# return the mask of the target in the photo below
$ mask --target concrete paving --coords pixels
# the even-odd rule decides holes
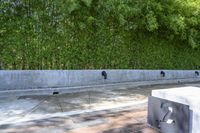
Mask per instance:
[[[163,85],[150,86],[136,87],[134,88],[130,87],[126,88],[110,89],[102,91],[95,91],[99,88],[93,88],[87,91],[83,92],[71,93],[58,95],[44,96],[28,96],[14,97],[0,98],[0,129],[2,133],[12,132],[13,133],[43,133],[47,132],[52,133],[61,133],[70,132],[74,133],[85,132],[97,133],[101,132],[106,133],[127,133],[131,132],[140,133],[154,133],[158,132],[150,128],[146,124],[146,117],[147,99],[150,94],[152,90],[158,89],[162,89],[186,86],[195,86],[200,87],[200,83],[195,83],[191,84],[185,84]]]

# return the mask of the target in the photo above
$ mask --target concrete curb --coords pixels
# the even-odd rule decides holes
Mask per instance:
[[[135,88],[141,86],[155,85],[170,84],[177,84],[188,83],[192,83],[199,82],[200,81],[199,77],[198,79],[194,78],[190,78],[192,79],[183,79],[169,80],[165,80],[147,81],[129,82],[121,83],[109,84],[97,85],[83,86],[71,87],[53,88],[43,88],[37,89],[39,88],[31,89],[24,89],[10,90],[6,90],[0,91],[0,97],[13,97],[22,96],[41,95],[53,95],[54,92],[58,92],[60,94],[69,93],[73,93],[89,91],[96,91],[96,92],[100,91],[118,89]]]

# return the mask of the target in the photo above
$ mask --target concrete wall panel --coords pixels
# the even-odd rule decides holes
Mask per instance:
[[[177,79],[195,79],[195,82],[198,78],[200,81],[200,75],[199,77],[196,73],[195,75],[195,70],[35,70],[24,70],[26,71],[10,70],[12,71],[1,70],[0,73],[0,91],[5,90],[29,89],[48,88],[52,88],[73,87],[77,86],[100,85],[104,84],[123,83],[128,82],[151,81],[170,80]],[[107,73],[107,79],[105,79],[102,75],[102,71],[106,71]],[[165,73],[165,77],[164,77],[159,73],[162,71],[166,72]],[[200,73],[200,70],[197,71]]]

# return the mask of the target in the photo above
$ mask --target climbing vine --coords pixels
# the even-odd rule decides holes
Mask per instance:
[[[132,1],[132,0],[61,0],[2,0],[0,4],[0,60],[6,69],[67,69],[122,68],[158,68],[162,67],[167,68],[178,68],[187,69],[199,65],[197,60],[200,42],[200,0],[147,0],[143,1],[139,0]],[[145,60],[138,51],[148,51],[147,55],[153,56],[150,49],[157,50],[153,47],[159,47],[158,51],[164,47],[161,43],[168,45],[165,51],[169,50],[169,54],[166,58],[170,59],[166,65],[155,65],[154,62],[144,64]],[[176,63],[171,64],[173,60],[172,56],[175,55],[171,50],[171,45],[176,48],[179,44],[184,46],[174,53],[181,53],[188,49],[187,51],[193,51],[194,57],[185,57],[190,61],[189,66],[184,66],[184,60],[182,63],[182,55],[179,59],[182,65],[179,67],[175,65]],[[145,41],[146,40],[153,45],[147,50],[142,50],[147,48]]]

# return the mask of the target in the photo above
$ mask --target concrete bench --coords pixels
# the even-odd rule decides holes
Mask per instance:
[[[175,88],[158,90],[153,90],[152,93],[152,97],[151,96],[149,106],[153,105],[153,110],[152,107],[149,107],[149,112],[152,113],[147,115],[152,115],[153,112],[155,116],[156,115],[158,114],[155,114],[156,110],[155,108],[159,109],[161,105],[155,105],[153,104],[156,104],[156,100],[155,99],[160,100],[160,104],[162,104],[163,100],[167,100],[164,102],[169,103],[171,102],[172,107],[175,104],[179,106],[179,111],[173,111],[173,109],[168,103],[168,113],[175,113],[176,116],[174,116],[174,118],[178,115],[182,117],[180,121],[179,119],[179,123],[183,125],[179,125],[180,127],[185,128],[186,125],[187,127],[187,117],[190,118],[188,120],[189,133],[200,133],[200,88],[196,87],[183,87],[179,88]],[[168,124],[173,122],[173,118],[166,120],[166,123],[168,123]],[[188,109],[189,115],[187,116],[187,105],[188,107]],[[151,98],[153,98],[155,100],[153,102]],[[186,120],[186,123],[184,123],[184,120]],[[151,118],[149,119],[153,119],[155,118]],[[179,103],[180,105],[180,106],[178,105]],[[154,112],[151,111],[154,110]],[[185,110],[182,109],[184,108]]]

